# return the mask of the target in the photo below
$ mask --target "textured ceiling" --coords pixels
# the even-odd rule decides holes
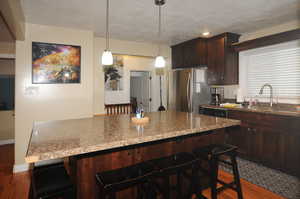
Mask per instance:
[[[173,44],[186,40],[200,36],[202,32],[209,31],[214,35],[219,33],[226,32],[244,33],[293,20],[299,19],[300,7],[300,0],[167,0],[162,10],[163,28],[162,39],[164,43]],[[22,4],[27,22],[39,24],[60,26],[93,30],[97,36],[105,36],[105,0],[23,0]],[[154,0],[110,0],[111,8],[110,28],[111,34],[111,38],[136,41],[157,42],[158,9],[154,4]]]

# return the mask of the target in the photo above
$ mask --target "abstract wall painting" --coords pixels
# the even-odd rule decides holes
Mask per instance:
[[[79,46],[60,44],[45,43],[37,42],[32,42],[32,84],[53,84],[76,83],[80,83],[81,71],[81,47]]]

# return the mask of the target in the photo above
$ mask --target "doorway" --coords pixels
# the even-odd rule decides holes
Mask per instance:
[[[151,110],[151,75],[149,71],[130,71],[130,96],[133,106],[137,105],[138,107],[142,106],[145,112],[150,112]]]
[[[0,145],[10,144],[14,143],[14,117],[15,97],[15,60],[10,58],[0,58]]]

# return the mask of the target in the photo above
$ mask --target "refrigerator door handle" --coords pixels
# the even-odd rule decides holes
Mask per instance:
[[[189,73],[188,77],[187,88],[187,96],[188,108],[188,112],[192,111],[191,110],[190,94],[190,84],[191,76]]]

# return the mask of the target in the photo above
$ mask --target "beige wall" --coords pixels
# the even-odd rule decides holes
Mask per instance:
[[[95,75],[94,88],[94,114],[100,114],[104,113],[104,103],[105,99],[104,84],[104,77],[102,65],[100,63],[102,53],[105,48],[105,38],[94,38],[94,60],[95,66],[94,70]],[[153,56],[153,57],[157,55],[157,45],[149,43],[133,42],[129,41],[117,40],[111,40],[110,44],[111,52],[119,54],[135,55],[146,56]],[[150,70],[153,72],[154,68],[150,66],[149,62],[144,59],[140,59],[132,57],[126,59],[125,64],[128,66],[127,71],[127,76],[130,70]],[[167,68],[170,68],[171,64],[171,50],[169,46],[165,45],[162,48],[162,55],[167,58]],[[122,93],[115,93],[109,92],[106,97],[114,100],[120,97],[120,95],[123,97]],[[158,82],[158,78],[154,76],[153,82]],[[157,99],[153,103],[156,108],[157,105]],[[158,89],[158,83],[153,87]],[[166,93],[163,99],[166,100]],[[159,93],[158,92],[155,97],[156,99]],[[166,89],[163,90],[166,91]]]
[[[12,59],[0,59],[0,75],[14,75],[15,73],[15,61]]]
[[[296,20],[285,23],[278,25],[266,28],[261,29],[256,31],[251,32],[242,34],[240,38],[240,42],[257,38],[265,36],[274,34],[291,30],[295,29],[300,28],[300,19],[298,20]]]
[[[26,37],[25,41],[16,41],[16,99],[15,142],[15,164],[20,165],[25,163],[24,158],[30,136],[32,126],[34,121],[39,121],[64,119],[84,117],[90,117],[94,114],[100,113],[104,113],[104,79],[102,67],[100,63],[100,58],[105,47],[105,38],[94,38],[92,31],[85,31],[49,26],[26,24]],[[81,66],[82,80],[81,84],[70,84],[66,85],[60,84],[45,85],[31,84],[31,49],[32,41],[80,45],[82,54],[81,61]],[[111,50],[115,53],[140,55],[149,56],[155,56],[157,52],[157,45],[142,43],[117,40],[111,40]],[[171,51],[168,46],[163,46],[163,55],[167,58],[168,66],[170,66]],[[143,65],[143,61],[131,60],[129,58],[128,62],[131,67],[138,69],[139,65]],[[28,92],[28,90],[33,91],[33,93]]]
[[[14,119],[13,117],[14,111],[0,111],[0,140],[9,140],[14,139]]]
[[[133,85],[130,85],[130,71],[149,71],[152,78],[150,88],[151,86],[151,92],[150,90],[152,100],[151,105],[151,111],[157,111],[159,106],[160,106],[159,89],[159,76],[156,75],[155,70],[154,63],[155,59],[151,57],[126,56],[123,56],[124,64],[124,89],[121,91],[105,91],[105,104],[130,103],[130,87]],[[163,103],[166,107],[166,90],[165,77],[162,78],[163,98]]]
[[[25,41],[16,41],[16,102],[15,110],[16,114],[15,123],[15,164],[23,164],[26,151],[32,127],[34,121],[49,120],[55,120],[85,117],[91,117],[93,114],[93,42],[93,32],[49,26],[26,24],[26,37]],[[50,84],[40,85],[31,83],[31,53],[32,41],[55,43],[81,45],[81,84]],[[34,91],[32,94],[28,90]]]
[[[25,19],[22,8],[20,0],[1,0],[0,3],[0,10],[1,14],[4,18],[9,28],[13,34],[16,40],[24,40],[25,36]]]
[[[0,42],[0,54],[13,54],[14,56],[15,52],[15,42]]]

